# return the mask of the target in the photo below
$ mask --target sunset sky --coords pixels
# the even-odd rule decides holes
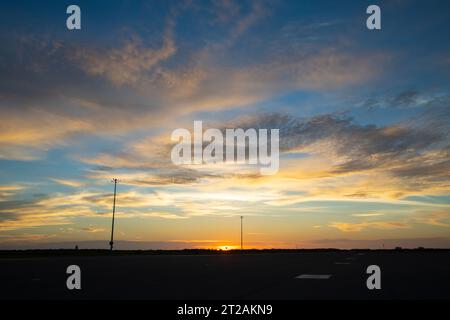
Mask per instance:
[[[244,239],[246,248],[371,247],[450,247],[450,25],[448,1],[376,1],[382,11],[382,30],[366,29],[366,8],[374,1],[193,1],[76,1],[2,1],[0,16],[0,248],[91,247],[107,248],[110,236],[113,186],[111,178],[121,179],[118,185],[116,232],[117,248],[214,248],[239,246],[240,216],[244,216]],[[276,175],[262,176],[253,167],[235,164],[175,166],[170,160],[171,132],[178,128],[192,129],[194,120],[202,120],[206,128],[280,128],[280,169]],[[66,7],[78,3],[82,12],[82,30],[70,31],[66,29]]]

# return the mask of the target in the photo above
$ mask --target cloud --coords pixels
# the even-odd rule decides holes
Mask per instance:
[[[20,185],[0,185],[0,202],[3,201],[5,201],[12,197],[13,197],[19,192],[24,189],[26,189],[26,186]]]
[[[279,146],[283,151],[290,152],[297,151],[327,153],[328,147],[333,146],[327,154],[337,157],[344,157],[348,159],[335,171],[343,171],[357,169],[359,165],[364,169],[371,166],[367,160],[375,160],[373,165],[379,166],[380,162],[387,160],[386,158],[409,157],[417,156],[417,151],[424,151],[428,148],[447,141],[447,126],[441,128],[432,126],[419,127],[401,123],[388,126],[362,125],[356,124],[352,118],[333,114],[323,114],[306,120],[297,118],[288,115],[275,113],[256,116],[252,118],[242,120],[234,125],[245,128],[280,128],[280,135],[282,139]],[[449,113],[445,116],[449,119]],[[363,163],[357,161],[361,159]]]
[[[359,217],[367,217],[382,216],[385,214],[383,213],[378,213],[375,212],[371,213],[364,213],[352,214],[352,216]]]
[[[51,180],[61,185],[68,186],[72,187],[77,188],[84,186],[85,186],[85,183],[83,182],[72,180],[64,179],[52,178]]]
[[[343,222],[333,222],[328,226],[339,229],[340,231],[347,232],[360,232],[366,229],[372,228],[373,229],[380,229],[384,230],[399,229],[409,228],[411,227],[408,223],[393,221],[374,221],[370,222],[353,223]]]
[[[155,212],[157,211],[143,212],[140,211],[135,213],[135,216],[147,218],[145,217],[158,218],[172,220],[186,219],[189,217],[185,216],[179,215],[168,212]],[[133,212],[127,213],[127,217],[133,217]]]
[[[199,42],[195,48],[177,43],[176,21],[183,10],[168,14],[163,30],[151,34],[133,35],[125,40],[121,38],[110,43],[71,42],[63,38],[56,41],[45,35],[2,34],[0,39],[4,44],[0,51],[8,63],[0,65],[0,117],[8,119],[0,130],[0,159],[36,160],[44,158],[48,151],[54,148],[80,143],[81,137],[105,138],[109,136],[120,137],[143,129],[167,127],[174,120],[196,111],[214,111],[248,106],[285,93],[300,90],[325,90],[358,85],[377,77],[386,53],[355,54],[353,49],[341,43],[317,43],[296,49],[295,54],[278,49],[288,46],[290,42],[280,36],[277,30],[273,30],[271,37],[281,37],[279,41],[272,41],[262,54],[255,55],[250,64],[228,59],[239,49],[238,40],[246,40],[248,31],[270,13],[267,3],[249,3],[245,5],[225,2],[217,5],[229,8],[234,23],[224,25],[224,36]],[[258,44],[249,41],[248,46],[258,49]],[[207,35],[199,34],[200,40]],[[307,32],[316,32],[316,27]]]
[[[89,217],[101,217],[105,212],[109,213],[112,205],[112,193],[83,191],[76,193],[54,193],[28,200],[14,200],[0,201],[0,231],[8,231],[28,228],[63,225],[72,225],[74,218]],[[148,212],[151,207],[165,206],[171,199],[164,199],[160,197],[155,193],[140,193],[132,190],[127,192],[120,192],[117,196],[117,202],[120,203],[121,208],[128,208],[129,215],[125,211],[121,217],[135,217],[140,215],[151,217],[162,217],[163,213],[152,212]]]
[[[436,109],[436,106],[441,106],[449,103],[449,98],[447,94],[432,89],[430,92],[424,92],[414,89],[409,89],[398,92],[386,94],[379,96],[373,96],[368,98],[357,104],[357,106],[369,111],[391,109],[406,109],[421,108]]]
[[[263,0],[259,2],[251,2],[251,8],[248,14],[245,15],[240,19],[235,22],[233,27],[230,32],[229,37],[226,42],[226,46],[232,45],[236,39],[240,37],[244,33],[256,22],[261,19],[268,14],[265,8],[266,2],[265,4]],[[231,6],[227,5],[228,9]],[[221,10],[220,6],[218,10]]]
[[[435,108],[434,113],[428,112],[417,120],[403,122],[386,126],[368,125],[359,125],[350,117],[328,114],[321,115],[308,119],[301,119],[283,114],[270,114],[247,117],[236,122],[231,126],[245,128],[280,128],[280,150],[286,154],[302,154],[307,157],[285,161],[286,166],[279,174],[304,179],[341,177],[342,182],[347,175],[354,186],[358,183],[358,175],[367,184],[358,190],[347,190],[348,197],[368,197],[373,192],[369,185],[376,185],[384,191],[391,183],[399,187],[399,193],[393,197],[403,197],[405,193],[418,191],[447,190],[445,182],[450,171],[449,154],[449,133],[450,114]],[[372,175],[376,172],[382,176],[378,179]],[[326,193],[326,189],[320,188],[317,192]],[[307,166],[308,170],[301,171]]]
[[[82,48],[78,49],[71,58],[79,62],[82,69],[89,74],[95,76],[103,76],[117,86],[128,85],[135,85],[147,78],[146,74],[162,62],[175,55],[176,49],[172,33],[173,23],[170,23],[164,34],[163,45],[160,49],[153,49],[145,47],[140,38],[129,41],[119,48],[113,48],[106,50],[98,50]]]
[[[106,181],[113,174],[123,184],[132,186],[147,187],[154,187],[168,185],[187,185],[201,182],[203,179],[208,178],[221,177],[221,176],[212,174],[204,173],[195,170],[183,168],[172,167],[171,169],[159,169],[152,173],[147,171],[125,172],[121,172],[120,170],[100,171],[93,170],[87,176],[89,179]]]
[[[3,191],[7,192],[11,191],[12,192],[22,190],[26,188],[25,186],[21,185],[0,185],[0,191],[4,192]]]
[[[412,228],[414,224],[424,224],[444,228],[450,228],[450,213],[438,210],[436,211],[419,211],[411,213],[404,217],[403,221],[374,221],[352,222],[332,222],[329,226],[344,232],[360,232],[369,229],[379,229],[384,230],[399,229]],[[383,214],[371,213],[373,214],[355,214],[352,216],[367,218],[378,216]]]
[[[0,234],[1,243],[4,245],[6,244],[6,248],[9,249],[11,248],[10,245],[11,242],[16,243],[36,243],[40,241],[46,241],[46,240],[54,238],[56,236],[53,234],[47,234],[25,233],[19,233],[15,232],[17,233],[5,234]]]
[[[306,201],[330,200],[341,201],[363,201],[400,203],[399,199],[412,195],[442,195],[448,192],[447,176],[449,171],[448,124],[448,114],[435,109],[436,113],[426,113],[419,121],[413,120],[385,126],[379,125],[360,125],[353,119],[344,115],[325,114],[305,119],[277,113],[243,117],[224,123],[219,121],[209,124],[220,128],[280,128],[281,165],[279,173],[272,177],[262,177],[248,167],[235,165],[175,167],[170,161],[169,153],[173,143],[169,141],[169,133],[131,141],[117,154],[102,153],[90,158],[79,158],[82,162],[96,166],[88,171],[87,178],[106,181],[111,175],[118,176],[126,184],[142,187],[169,186],[182,185],[189,188],[206,190],[212,188],[224,193],[235,185],[243,186],[248,185],[250,189],[268,190],[272,188],[278,191],[276,198],[267,198],[264,202],[269,205],[284,206]],[[288,190],[299,190],[300,195],[289,194]]]
[[[94,233],[105,232],[106,230],[102,228],[98,228],[91,226],[87,227],[81,228],[81,231],[90,233]]]
[[[41,195],[36,195],[29,199],[22,197],[13,198],[0,201],[0,232],[31,228],[70,225],[73,223],[73,219],[87,217],[101,217],[101,214],[107,209],[109,213],[112,201],[112,195],[99,192],[82,192],[78,193],[69,193],[65,194],[61,193]],[[138,199],[137,195],[132,193],[123,195],[124,205],[130,197],[134,197],[134,201],[131,200],[132,203]]]
[[[418,223],[428,224],[429,225],[441,227],[448,228],[450,227],[450,213],[445,211],[435,211],[433,212],[419,212],[413,219]]]

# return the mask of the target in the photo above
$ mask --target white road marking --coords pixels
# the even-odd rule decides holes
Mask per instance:
[[[328,279],[332,276],[331,275],[323,274],[304,274],[297,276],[294,278],[299,279]]]

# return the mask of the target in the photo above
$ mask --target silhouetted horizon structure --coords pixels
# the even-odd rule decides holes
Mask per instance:
[[[111,234],[110,247],[111,252],[113,249],[114,240],[113,242],[114,233],[114,229],[115,215],[115,211],[116,195],[117,185],[118,179],[115,178],[111,180],[114,182],[114,189],[113,206],[112,224]]]

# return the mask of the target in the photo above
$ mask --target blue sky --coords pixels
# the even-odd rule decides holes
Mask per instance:
[[[248,245],[256,247],[316,247],[334,239],[336,246],[365,246],[378,246],[385,238],[412,246],[431,244],[449,247],[449,105],[450,55],[448,1],[378,1],[382,14],[382,30],[369,31],[365,26],[368,1],[220,1],[76,1],[82,12],[82,30],[70,31],[65,26],[67,1],[9,1],[2,4],[0,42],[0,113],[3,120],[0,131],[0,241],[5,248],[44,246],[54,242],[63,245],[108,239],[111,205],[112,177],[120,177],[118,208],[118,239],[162,246],[207,247],[238,244],[238,217],[243,214],[249,222]],[[194,120],[202,120],[207,127],[267,127],[281,129],[281,170],[272,177],[260,177],[247,169],[229,164],[219,167],[175,167],[170,161],[170,132],[179,127],[191,129]]]

